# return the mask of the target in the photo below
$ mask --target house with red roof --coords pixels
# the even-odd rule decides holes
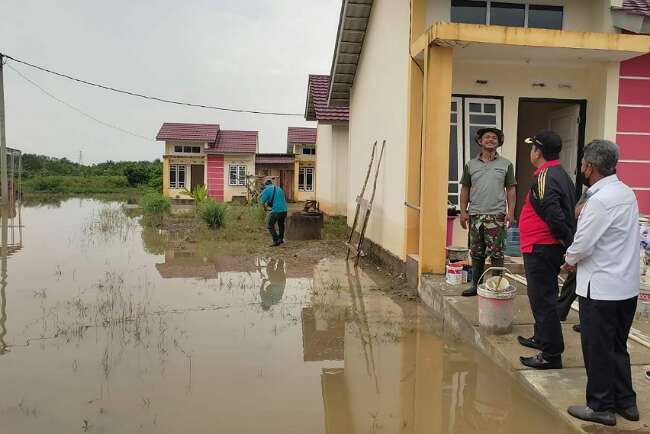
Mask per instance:
[[[564,147],[559,161],[576,183],[576,194],[583,193],[579,171],[584,146],[592,140],[606,138],[620,144],[618,176],[636,192],[641,214],[650,214],[650,54],[650,0],[512,0],[500,2],[483,0],[409,0],[343,0],[329,76],[311,76],[305,118],[319,122],[317,137],[319,157],[317,198],[325,205],[328,186],[320,166],[327,148],[321,142],[321,124],[348,125],[347,160],[331,158],[347,167],[346,182],[348,212],[353,207],[366,172],[358,166],[368,164],[373,142],[387,140],[370,219],[366,232],[366,252],[403,271],[407,262],[419,273],[444,273],[448,206],[460,206],[460,180],[465,164],[477,155],[476,132],[483,127],[498,127],[504,132],[505,140],[499,152],[514,164],[519,205],[526,195],[533,170],[529,160],[530,147],[523,140],[544,128],[552,128],[563,138]],[[455,245],[466,244],[467,236],[455,222],[451,239]],[[338,164],[325,163],[332,170]]]
[[[289,127],[287,137],[287,154],[294,155],[294,179],[292,196],[294,200],[299,201],[315,200],[317,198],[316,191],[317,185],[316,181],[317,173],[317,148],[316,139],[317,133],[316,128]]]
[[[169,198],[185,199],[189,198],[183,191],[188,190],[192,191],[198,186],[207,185],[209,196],[220,201],[231,201],[236,197],[247,197],[247,176],[255,173],[255,157],[258,147],[258,131],[223,130],[216,124],[163,123],[155,139],[165,142],[163,158],[163,194]]]
[[[336,92],[334,99],[330,101],[330,94],[332,89],[329,75],[310,75],[308,79],[307,93],[305,109],[305,120],[317,122],[316,135],[316,147],[318,151],[318,158],[316,162],[317,184],[316,198],[319,202],[322,211],[330,215],[347,215],[348,205],[348,192],[352,190],[348,189],[348,156],[349,152],[348,129],[349,109],[346,102],[341,103],[336,100]]]
[[[295,155],[292,153],[258,153],[256,156],[256,175],[263,177],[270,177],[276,180],[278,185],[282,188],[285,193],[285,197],[289,202],[294,202],[294,175]]]

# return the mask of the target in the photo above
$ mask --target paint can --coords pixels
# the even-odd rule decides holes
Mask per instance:
[[[510,283],[508,279],[502,276],[493,276],[482,283],[478,285],[477,291],[479,296],[478,304],[479,312],[479,324],[480,328],[489,334],[501,335],[506,334],[511,332],[515,313],[515,304],[516,288]],[[500,270],[504,272],[509,270],[502,267],[493,267],[487,269],[478,281],[482,281],[486,273],[492,270]]]
[[[462,284],[463,274],[463,263],[450,263],[446,265],[446,283],[450,285],[458,285]]]

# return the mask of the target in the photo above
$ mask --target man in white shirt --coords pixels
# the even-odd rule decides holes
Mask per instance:
[[[616,413],[628,420],[639,421],[639,414],[631,379],[630,362],[626,344],[636,309],[640,283],[640,245],[638,220],[639,212],[636,197],[632,190],[618,179],[616,172],[619,152],[616,143],[597,139],[585,147],[581,170],[585,184],[589,186],[588,199],[580,215],[574,241],[566,253],[564,269],[570,271],[577,269],[577,283],[576,292],[579,297],[582,346],[587,375],[586,406],[570,406],[567,411],[576,418],[612,426],[616,424]]]

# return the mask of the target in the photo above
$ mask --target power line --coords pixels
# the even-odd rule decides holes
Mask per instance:
[[[255,110],[238,109],[200,104],[196,104],[172,100],[164,98],[152,96],[148,96],[137,92],[124,90],[84,80],[65,74],[61,73],[15,58],[6,54],[0,53],[0,56],[39,70],[54,75],[83,84],[127,95],[160,102],[165,103],[191,107],[239,113],[243,113],[278,116],[303,116],[303,113],[271,112]]]
[[[42,92],[51,98],[78,113],[106,127],[111,128],[140,139],[155,142],[155,140],[149,137],[144,136],[103,121],[93,116],[70,104],[54,95],[29,78],[24,75],[10,64],[6,65],[23,79],[37,88]]]

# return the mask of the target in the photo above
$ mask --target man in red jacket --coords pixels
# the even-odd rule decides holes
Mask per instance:
[[[558,369],[562,367],[561,356],[564,350],[564,345],[560,320],[557,309],[558,285],[558,277],[566,248],[572,243],[575,230],[575,185],[560,164],[559,155],[562,148],[561,137],[552,131],[545,130],[525,142],[532,145],[530,155],[531,163],[536,167],[530,189],[520,216],[520,239],[528,287],[528,296],[535,321],[534,334],[531,338],[518,337],[519,343],[524,346],[541,350],[535,357],[520,357],[522,365],[540,369]]]

